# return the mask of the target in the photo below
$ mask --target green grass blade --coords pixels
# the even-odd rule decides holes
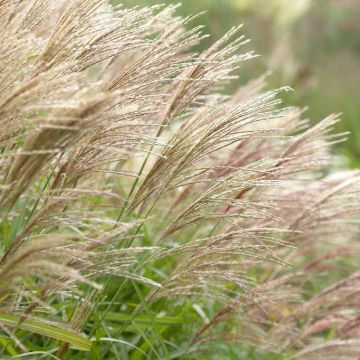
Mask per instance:
[[[135,317],[132,320],[132,315],[125,314],[121,314],[109,312],[105,315],[104,319],[108,321],[121,322],[126,322],[130,320],[133,322],[131,323],[143,324],[150,325],[148,324],[168,325],[172,325],[181,324],[183,320],[179,317],[171,316],[166,316],[156,317],[150,318],[149,316],[139,315]]]
[[[37,320],[30,319],[26,319],[22,321],[20,316],[16,316],[2,313],[0,313],[0,323],[12,327],[17,327],[23,330],[29,331],[34,333],[52,338],[70,344],[70,346],[79,350],[90,351],[92,345],[91,341],[84,336],[73,331],[57,327],[53,325],[47,324]]]
[[[11,356],[13,356],[17,355],[17,353],[14,348],[13,348],[11,344],[11,340],[8,338],[1,336],[0,337],[0,345],[4,347],[4,349],[6,349]]]
[[[140,300],[144,310],[145,310],[147,316],[151,319],[152,323],[151,330],[155,339],[156,339],[162,350],[166,359],[170,359],[170,355],[169,354],[163,338],[159,331],[159,326],[155,321],[155,317],[150,308],[149,304],[142,293],[141,289],[140,288],[137,283],[132,280],[131,281],[131,282]]]

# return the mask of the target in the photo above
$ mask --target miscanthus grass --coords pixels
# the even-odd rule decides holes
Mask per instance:
[[[359,204],[360,176],[354,171],[335,172],[328,146],[343,140],[344,135],[332,131],[339,117],[332,115],[312,127],[303,119],[303,109],[281,108],[278,93],[289,89],[265,90],[265,75],[248,83],[231,96],[225,96],[221,90],[233,77],[233,71],[256,55],[243,49],[247,39],[240,35],[240,27],[234,28],[200,55],[191,50],[204,36],[199,27],[189,27],[193,19],[175,16],[176,6],[135,8],[112,7],[104,0],[0,0],[0,214],[0,358],[80,359],[360,359],[360,333]]]

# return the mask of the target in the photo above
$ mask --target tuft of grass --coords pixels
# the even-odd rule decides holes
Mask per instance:
[[[333,134],[339,116],[333,114],[314,126],[302,119],[304,109],[282,108],[279,93],[292,90],[287,87],[266,91],[266,74],[250,82],[231,96],[223,95],[222,88],[234,78],[234,71],[256,55],[244,49],[247,43],[236,26],[201,54],[192,49],[206,37],[198,26],[187,30],[195,17],[181,18],[175,15],[177,6],[157,6],[128,9],[110,6],[106,0],[25,0],[20,2],[0,1],[0,22],[3,26],[0,42],[0,237],[0,356],[70,359],[200,359],[224,358],[243,359],[359,358],[360,283],[358,254],[360,175],[355,171],[334,171],[329,147],[344,140],[345,134]]]

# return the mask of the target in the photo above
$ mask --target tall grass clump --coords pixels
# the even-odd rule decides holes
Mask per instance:
[[[266,77],[261,77],[243,86],[232,96],[225,96],[221,90],[233,77],[233,71],[255,54],[241,51],[247,41],[235,27],[202,54],[195,54],[191,48],[205,37],[197,26],[188,30],[193,18],[175,17],[176,6],[126,9],[109,5],[106,0],[0,0],[0,212],[0,358],[75,359],[358,359],[360,355],[360,283],[359,252],[360,176],[355,171],[335,171],[329,145],[343,140],[344,134],[332,134],[339,117],[332,115],[310,128],[301,108],[281,108],[278,93],[289,89],[264,90]]]

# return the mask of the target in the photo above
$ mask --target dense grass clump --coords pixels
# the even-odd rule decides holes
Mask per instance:
[[[302,109],[282,108],[276,94],[288,88],[266,91],[264,75],[240,88],[232,97],[222,95],[221,88],[232,79],[232,72],[255,54],[240,52],[247,40],[239,35],[240,27],[234,28],[201,55],[190,51],[203,37],[200,28],[184,29],[194,18],[176,18],[175,7],[113,8],[104,0],[0,0],[0,180],[0,357],[80,359],[358,359],[360,355],[360,287],[358,227],[360,178],[356,172],[334,172],[328,146],[342,140],[345,134],[333,135],[331,130],[339,118],[330,116],[312,128],[302,119]]]

